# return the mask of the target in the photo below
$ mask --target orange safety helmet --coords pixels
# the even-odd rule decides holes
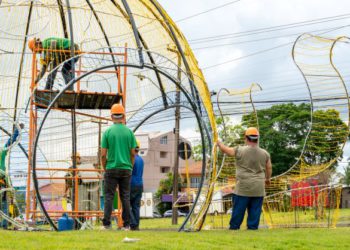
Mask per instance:
[[[122,104],[116,103],[118,104],[114,104],[111,108],[111,115],[124,115],[125,113],[125,112],[124,108]]]
[[[36,45],[38,39],[34,37],[35,38],[33,38],[28,41],[28,45],[29,49],[33,51],[35,49]]]
[[[245,136],[250,136],[257,137],[259,136],[259,132],[257,128],[253,127],[249,127],[245,132]]]

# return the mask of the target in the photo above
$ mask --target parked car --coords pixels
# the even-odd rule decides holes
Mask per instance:
[[[226,213],[226,214],[230,214],[231,216],[232,212],[232,208],[229,208]]]
[[[161,218],[162,217],[160,213],[159,215],[159,213],[154,211],[153,214],[153,218]]]
[[[172,210],[167,210],[163,215],[163,217],[172,217]],[[179,218],[181,216],[187,216],[187,214],[182,212],[178,210],[178,214]]]

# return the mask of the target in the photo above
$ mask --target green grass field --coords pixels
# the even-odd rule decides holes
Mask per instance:
[[[141,226],[142,230],[138,232],[112,231],[100,231],[96,230],[90,231],[50,232],[32,232],[6,231],[0,230],[0,249],[70,249],[182,249],[280,249],[350,249],[350,227],[343,227],[334,229],[316,228],[282,229],[261,229],[257,231],[252,231],[242,230],[238,231],[220,230],[203,230],[199,232],[188,233],[175,231],[179,226],[171,226],[171,218],[161,218],[159,219],[145,219],[141,220]],[[126,237],[131,238],[137,238],[141,240],[134,243],[125,243],[121,241]],[[179,224],[183,221],[184,217],[180,217]],[[225,216],[225,221],[228,221],[229,216]]]

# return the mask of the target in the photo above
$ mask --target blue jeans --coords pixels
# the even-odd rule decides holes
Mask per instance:
[[[258,229],[262,207],[263,201],[263,197],[249,197],[236,195],[234,194],[232,198],[233,206],[232,212],[232,216],[230,222],[230,228],[228,228],[232,230],[236,230],[240,229],[240,227],[244,218],[245,213],[246,209],[248,211],[247,226],[248,229],[254,230]]]
[[[142,194],[143,190],[143,186],[133,186],[132,188],[131,186],[130,199],[131,210],[130,217],[130,227],[133,229],[138,229],[139,225],[140,217],[140,210]]]
[[[8,215],[8,209],[6,197],[5,195],[2,199],[1,204],[2,202],[1,206],[2,205],[0,209],[2,210],[4,214]],[[4,229],[7,229],[8,225],[8,224],[7,220],[3,218],[1,222],[0,220],[0,227]]]

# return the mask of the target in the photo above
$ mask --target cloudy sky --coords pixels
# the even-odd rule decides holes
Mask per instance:
[[[244,0],[237,1],[223,0],[179,0],[175,1],[165,0],[159,0],[160,3],[177,24],[188,40],[196,56],[208,83],[210,90],[217,90],[223,87],[231,89],[240,89],[249,87],[251,83],[259,83],[264,90],[256,96],[257,100],[273,100],[286,99],[290,97],[307,97],[306,86],[301,75],[292,61],[291,52],[293,43],[300,34],[305,33],[321,34],[328,37],[350,36],[350,1],[342,0]],[[349,64],[347,59],[350,53],[339,59],[339,67],[348,68]],[[192,134],[191,129],[184,128],[183,134]],[[343,56],[347,53],[337,53]],[[350,78],[345,76],[346,81]]]
[[[326,32],[326,36],[350,35],[350,1],[342,0],[246,0],[237,1],[221,0],[216,1],[208,0],[179,0],[175,1],[165,0],[158,0],[176,22],[189,41],[195,53],[211,89],[217,89],[221,87],[240,87],[250,82],[255,82],[259,80],[262,85],[268,85],[268,80],[299,79],[290,71],[296,68],[290,68],[289,62],[291,57],[292,42],[301,34],[308,31],[317,34]],[[274,27],[281,26],[272,32],[243,33],[250,31]],[[250,55],[277,46],[282,46],[264,53],[260,53],[256,55]],[[294,23],[295,28],[288,28],[282,26]],[[198,16],[193,15],[212,9],[213,10]],[[210,43],[202,38],[214,37]],[[332,32],[327,32],[327,29],[338,29]],[[319,19],[312,23],[308,21]],[[182,19],[193,16],[194,17],[183,20]],[[229,34],[232,36],[221,36]],[[339,28],[348,25],[348,27]],[[221,8],[216,8],[225,5]]]

